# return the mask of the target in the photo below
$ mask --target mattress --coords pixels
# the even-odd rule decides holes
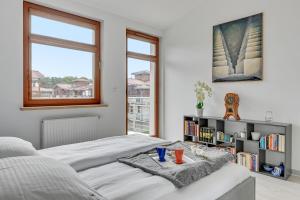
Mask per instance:
[[[136,134],[137,135],[120,136],[110,137],[92,141],[85,142],[66,145],[60,146],[39,150],[39,154],[43,156],[49,157],[63,162],[70,165],[72,167],[77,171],[85,170],[89,168],[103,165],[114,162],[119,158],[125,157],[133,154],[149,150],[158,145],[167,144],[168,142],[164,140],[157,138],[140,135]]]
[[[118,162],[114,162],[109,164],[89,169],[79,172],[81,179],[105,197],[112,200],[157,200],[161,199],[166,200],[180,200],[184,199],[191,200],[212,200],[218,198],[245,180],[250,177],[250,172],[246,168],[233,163],[228,163],[219,170],[184,188],[178,189],[169,181],[161,177],[152,175],[141,170]]]

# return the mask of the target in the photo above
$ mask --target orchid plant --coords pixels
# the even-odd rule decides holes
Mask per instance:
[[[204,101],[206,97],[206,93],[210,98],[212,95],[212,91],[211,87],[210,87],[204,82],[198,81],[195,85],[195,90],[194,90],[196,94],[197,102],[197,106],[196,104],[197,109],[203,109],[204,105]]]

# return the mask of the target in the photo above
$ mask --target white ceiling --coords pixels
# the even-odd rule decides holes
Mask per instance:
[[[165,29],[176,22],[179,19],[184,16],[190,11],[197,6],[200,0],[77,0],[82,3],[91,6],[96,7],[104,11],[118,15],[159,29]]]

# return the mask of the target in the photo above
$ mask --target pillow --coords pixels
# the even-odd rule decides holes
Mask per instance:
[[[62,200],[105,200],[105,198],[98,194],[98,193],[91,189],[83,182],[79,179],[76,172],[69,166],[53,159],[40,156],[25,156],[23,157],[13,157],[0,159],[0,199],[11,200],[55,200],[53,199]]]
[[[0,137],[0,158],[14,157],[21,156],[29,156],[38,155],[38,153],[37,151],[30,142],[28,142],[19,138],[13,137]]]

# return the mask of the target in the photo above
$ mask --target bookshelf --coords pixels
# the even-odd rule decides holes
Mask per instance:
[[[237,159],[242,154],[247,153],[258,159],[253,163],[258,165],[254,172],[263,174],[277,178],[286,180],[290,176],[291,172],[292,129],[292,124],[277,122],[270,122],[255,120],[249,120],[243,119],[238,121],[229,119],[229,121],[219,117],[199,117],[190,115],[186,115],[184,118],[183,130],[184,136],[184,141],[199,143],[209,146],[214,146],[222,148],[226,148],[236,155]],[[275,176],[264,170],[263,165],[267,164],[271,166],[279,166],[280,162],[284,164],[284,172],[283,176]],[[261,137],[267,138],[267,144],[263,143],[260,141],[252,140],[251,132],[257,132],[261,133]],[[238,137],[240,132],[246,132],[245,138]],[[223,132],[225,135],[220,137],[219,132]],[[269,135],[273,134],[272,137]]]

